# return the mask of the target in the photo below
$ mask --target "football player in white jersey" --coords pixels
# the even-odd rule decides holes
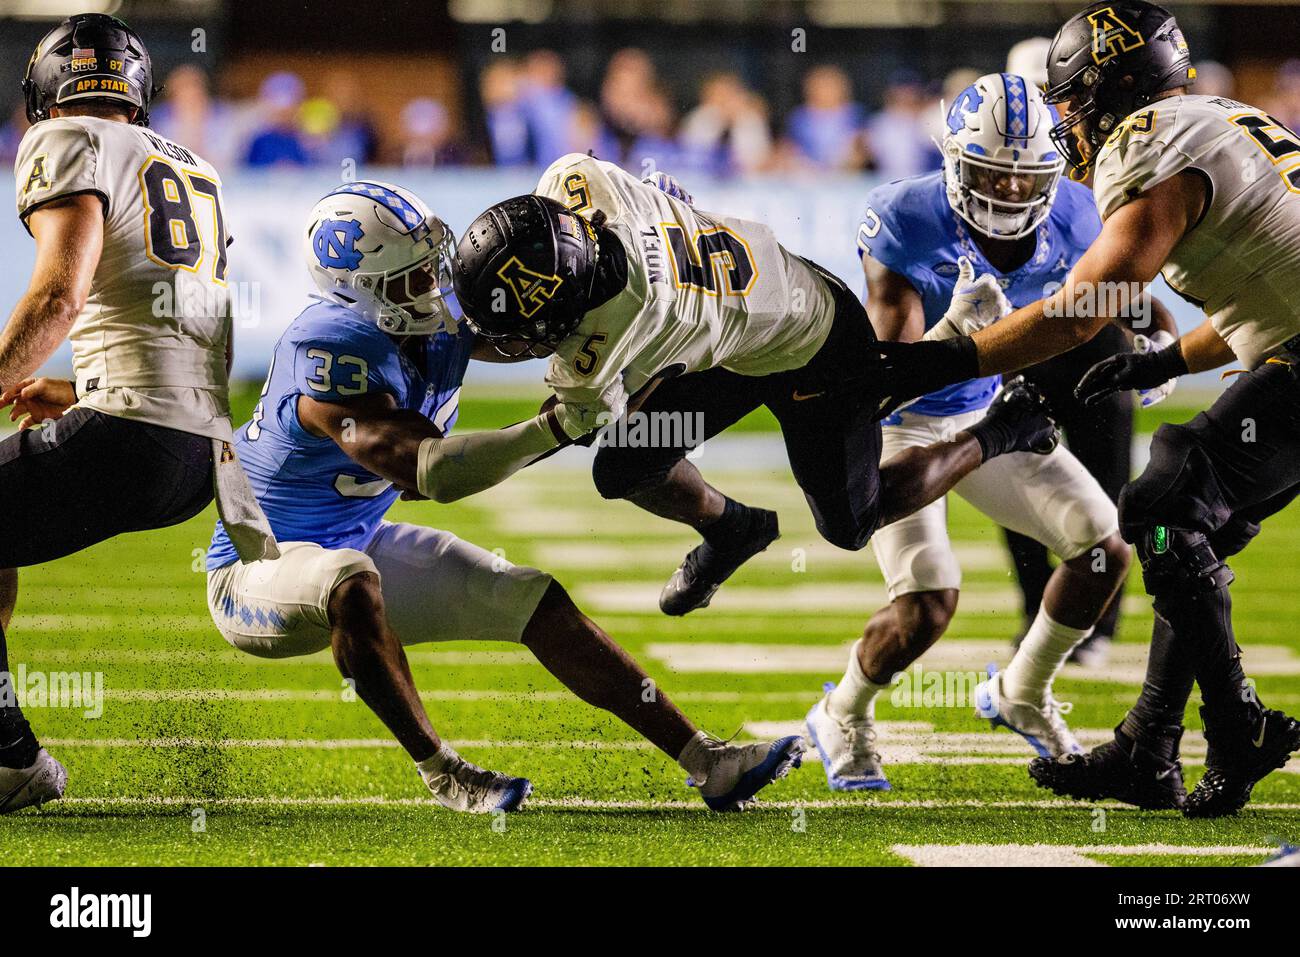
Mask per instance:
[[[234,523],[242,560],[276,555],[274,541],[230,445],[227,375],[231,328],[226,290],[227,226],[223,217],[220,179],[211,166],[191,151],[147,129],[154,84],[149,55],[138,35],[116,18],[90,13],[71,17],[50,31],[32,53],[23,83],[30,128],[22,140],[15,166],[18,216],[36,241],[36,261],[28,290],[13,309],[0,337],[0,407],[13,405],[12,419],[28,414],[44,428],[25,428],[0,444],[0,540],[0,813],[61,797],[67,773],[39,744],[8,690],[9,666],[3,631],[10,621],[17,595],[17,569],[68,555],[123,532],[170,526],[194,516],[216,497],[224,518]],[[32,377],[66,336],[72,343],[75,381]]]
[[[880,429],[869,406],[840,394],[840,386],[869,354],[874,335],[860,301],[836,278],[783,248],[763,224],[702,212],[684,197],[638,180],[613,164],[575,153],[552,163],[534,193],[498,203],[472,222],[458,244],[454,283],[468,322],[507,354],[551,355],[546,381],[555,393],[538,419],[493,438],[494,447],[469,449],[449,442],[445,452],[428,456],[423,494],[448,494],[431,480],[454,469],[476,478],[451,494],[481,489],[544,453],[602,430],[592,476],[606,498],[625,498],[655,514],[693,526],[704,538],[672,576],[659,599],[662,611],[678,616],[705,605],[728,575],[778,536],[775,512],[744,506],[709,486],[686,456],[692,446],[728,428],[753,409],[766,404],[779,419],[792,468],[824,537],[836,546],[859,550],[877,528],[931,501],[984,461],[1009,450],[1054,447],[1056,435],[1039,398],[1021,385],[1008,388],[987,417],[942,442],[908,451],[882,468]],[[1008,307],[996,284],[987,277],[965,283],[933,335],[949,335],[996,319]]]
[[[1243,808],[1255,784],[1300,748],[1300,721],[1264,707],[1244,675],[1231,624],[1228,557],[1245,547],[1264,521],[1300,494],[1300,269],[1300,138],[1266,113],[1232,99],[1194,95],[1188,45],[1170,12],[1143,0],[1117,0],[1088,7],[1060,28],[1049,54],[1047,100],[1059,103],[1062,117],[1053,134],[1079,177],[1092,173],[1103,229],[1057,294],[1020,309],[973,336],[928,343],[881,344],[882,361],[874,368],[890,404],[972,376],[1023,368],[1088,339],[1113,315],[1122,314],[1157,274],[1205,311],[1208,320],[1163,350],[1113,356],[1092,367],[1077,386],[1085,401],[1123,389],[1153,388],[1172,378],[1236,362],[1244,369],[1211,407],[1184,425],[1161,425],[1153,440],[1150,464],[1120,495],[1120,533],[1136,546],[1156,618],[1142,696],[1107,743],[1084,755],[1033,761],[1030,774],[1042,785],[1077,798],[1111,797],[1144,807],[1181,808],[1189,817],[1218,817]],[[1185,793],[1178,758],[1183,715],[1194,682],[1200,686],[1208,769],[1190,794]]]

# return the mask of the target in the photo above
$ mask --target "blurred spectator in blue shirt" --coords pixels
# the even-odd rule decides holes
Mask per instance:
[[[835,66],[823,65],[812,69],[803,77],[804,102],[789,115],[786,131],[803,160],[823,169],[856,169],[862,166],[864,158],[862,137],[866,115],[861,105],[852,100],[850,82],[844,71]]]
[[[296,74],[287,71],[272,74],[264,80],[259,91],[260,125],[253,130],[245,157],[245,163],[250,167],[289,166],[304,166],[310,164],[310,157],[298,124],[298,110],[304,98],[304,85]]]
[[[942,156],[932,140],[923,116],[933,102],[921,77],[909,71],[899,71],[890,77],[885,93],[883,109],[870,118],[867,124],[868,149],[875,169],[884,178],[890,181],[941,168]]]
[[[717,175],[748,174],[762,169],[771,159],[772,143],[765,109],[761,100],[746,87],[737,74],[726,70],[708,75],[701,85],[699,105],[683,119],[679,139],[682,150],[682,162],[685,167]]]
[[[211,98],[207,74],[194,64],[184,64],[169,72],[164,84],[164,99],[150,109],[150,125],[164,136],[195,151],[219,169],[226,169],[239,159],[239,124],[233,110],[225,103]]]
[[[402,139],[400,145],[400,156],[402,165],[408,167],[427,167],[464,164],[468,158],[467,153],[460,144],[454,141],[449,116],[441,103],[429,98],[419,98],[409,101],[401,111]]]
[[[495,59],[480,74],[480,94],[484,107],[491,154],[494,163],[499,166],[511,166],[528,164],[531,153],[528,124],[520,93],[520,79],[517,65],[513,60]]]
[[[318,125],[308,131],[313,137],[310,147],[310,153],[314,161],[331,165],[350,160],[358,165],[371,162],[376,158],[378,139],[376,129],[362,108],[364,102],[360,86],[353,74],[335,70],[327,78],[323,100],[327,107],[318,104],[313,118]],[[311,125],[306,111],[308,105],[304,104],[303,124],[305,128]]]
[[[570,151],[579,98],[565,86],[565,69],[563,61],[553,50],[539,50],[528,55],[519,74],[520,103],[528,128],[532,162],[539,166],[545,166]]]

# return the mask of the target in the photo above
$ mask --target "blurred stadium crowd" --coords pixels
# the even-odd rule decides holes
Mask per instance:
[[[384,136],[354,76],[345,70],[326,71],[309,84],[297,73],[282,71],[265,76],[255,97],[238,101],[216,95],[211,77],[198,65],[183,64],[166,75],[163,97],[153,111],[152,127],[200,152],[220,169],[331,166],[347,161],[421,168],[449,166],[543,166],[568,151],[590,151],[634,170],[652,162],[657,169],[728,176],[781,172],[871,171],[889,180],[939,168],[940,103],[949,101],[979,74],[975,69],[956,68],[940,79],[902,70],[892,74],[879,103],[858,102],[850,74],[828,62],[813,66],[799,78],[803,100],[781,117],[737,73],[723,68],[700,77],[694,103],[676,103],[661,82],[661,67],[643,50],[625,47],[610,58],[594,100],[583,99],[568,85],[564,57],[545,48],[522,57],[493,59],[477,76],[478,109],[468,113],[478,119],[459,129],[446,104],[433,97],[415,96],[402,105],[399,123]],[[1279,67],[1271,94],[1258,103],[1292,128],[1300,126],[1300,58]],[[1012,48],[1007,68],[1041,83],[1048,40],[1033,37]],[[1197,93],[1233,95],[1233,71],[1217,62],[1198,63]],[[12,162],[27,122],[20,102],[0,126],[0,158]]]

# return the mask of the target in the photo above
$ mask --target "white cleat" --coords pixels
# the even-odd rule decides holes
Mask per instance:
[[[420,771],[421,777],[437,802],[451,810],[470,813],[511,812],[519,810],[532,791],[532,784],[528,779],[510,777],[501,773],[483,769],[453,753],[438,772],[428,773]]]
[[[891,790],[891,785],[883,773],[881,757],[875,746],[877,733],[869,716],[844,720],[837,719],[827,709],[828,694],[836,686],[829,682],[823,686],[826,692],[807,714],[805,722],[809,738],[821,757],[829,788],[838,791],[873,790]]]
[[[67,783],[67,770],[42,747],[31,767],[21,769],[0,767],[0,814],[9,813],[30,806],[37,806],[62,797]]]
[[[715,739],[707,742],[710,767],[702,784],[689,777],[686,785],[698,788],[708,808],[719,812],[742,811],[754,805],[757,792],[800,766],[806,746],[800,736],[792,735],[774,741],[745,745],[730,745]]]
[[[1023,737],[1041,757],[1055,759],[1067,754],[1081,754],[1085,751],[1076,739],[1063,718],[1072,708],[1072,703],[1057,702],[1049,691],[1044,704],[1013,701],[1003,695],[1001,687],[1001,674],[991,664],[988,668],[988,679],[978,685],[975,692],[976,716],[989,720],[994,728],[1005,727]]]

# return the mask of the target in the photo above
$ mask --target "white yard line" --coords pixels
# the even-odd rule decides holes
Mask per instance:
[[[156,796],[131,795],[106,797],[73,797],[61,799],[56,806],[111,808],[164,807],[351,807],[355,806],[397,808],[413,807],[434,808],[430,799],[417,797],[399,798],[381,796],[335,797],[259,796],[254,797]],[[896,800],[852,797],[839,800],[828,799],[760,801],[760,808],[782,810],[826,810],[847,809],[866,804],[876,811],[891,808],[937,810],[959,808],[1010,810],[1054,810],[1104,807],[1108,811],[1139,812],[1137,808],[1110,802],[1100,803],[1066,800],[985,801],[965,799]],[[546,798],[528,799],[527,808],[584,810],[676,810],[707,811],[700,800],[609,800],[578,797]],[[1251,803],[1252,809],[1290,811],[1300,807],[1295,804]],[[1276,848],[1251,848],[1267,854]]]
[[[653,642],[644,646],[644,653],[663,662],[672,671],[688,673],[708,672],[752,674],[771,673],[837,675],[844,670],[849,642],[830,644],[784,644],[725,642]],[[1005,665],[1013,653],[1007,641],[971,639],[944,639],[939,642],[906,673],[912,692],[919,697],[926,691],[926,674],[940,681],[940,692],[948,672],[982,675],[988,663]],[[1126,642],[1115,645],[1104,667],[1091,670],[1068,664],[1061,675],[1068,680],[1103,681],[1140,685],[1144,677],[1148,645]],[[1286,646],[1256,645],[1247,649],[1244,665],[1253,676],[1300,676],[1300,654]]]

